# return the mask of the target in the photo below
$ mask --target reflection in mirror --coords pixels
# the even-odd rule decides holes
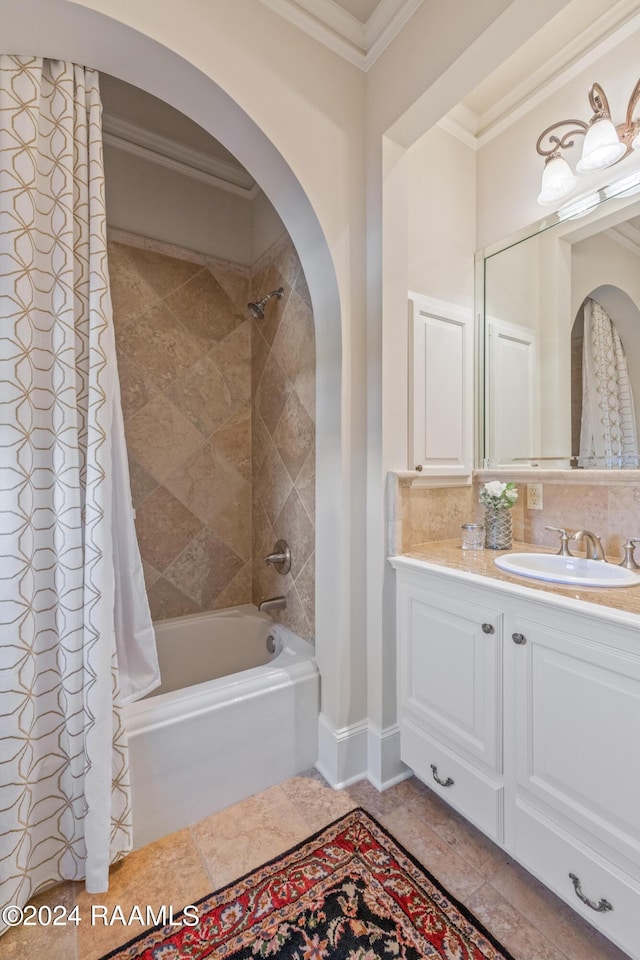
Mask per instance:
[[[536,225],[528,236],[484,254],[485,361],[484,366],[484,466],[491,467],[512,465],[578,469],[640,467],[636,424],[640,417],[640,202],[637,197],[603,200],[583,218]]]
[[[580,468],[638,467],[637,414],[633,399],[640,396],[637,383],[635,392],[630,381],[631,370],[638,374],[638,363],[630,365],[620,332],[625,333],[625,340],[631,344],[640,339],[640,312],[628,295],[615,287],[604,284],[583,302],[574,323],[571,338],[571,376],[572,452]]]

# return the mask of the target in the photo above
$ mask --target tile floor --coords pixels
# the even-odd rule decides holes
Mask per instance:
[[[357,805],[366,809],[488,927],[517,960],[628,960],[627,956],[611,944],[416,779],[406,780],[381,795],[366,781],[338,793],[329,788],[317,772],[310,771],[254,796],[131,854],[126,860],[112,869],[109,893],[89,896],[79,884],[66,883],[36,897],[35,904],[78,904],[80,917],[89,917],[91,903],[106,905],[108,917],[116,904],[127,914],[133,905],[173,905],[176,911],[282,852]],[[11,929],[0,940],[0,960],[94,960],[141,932],[143,928],[82,924],[78,926]]]

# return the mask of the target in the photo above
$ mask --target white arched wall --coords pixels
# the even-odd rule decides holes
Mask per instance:
[[[335,786],[345,779],[341,751],[341,731],[366,717],[366,691],[359,662],[365,659],[363,626],[359,636],[352,624],[364,616],[357,614],[358,589],[353,578],[352,494],[349,438],[353,429],[350,410],[349,370],[343,366],[344,316],[341,301],[349,307],[356,298],[349,289],[340,291],[335,266],[323,228],[298,177],[267,135],[213,79],[167,45],[171,24],[163,23],[164,31],[156,28],[163,20],[160,2],[150,7],[149,32],[165,33],[165,44],[122,21],[140,13],[140,5],[114,2],[108,5],[122,20],[67,0],[0,0],[1,52],[65,59],[86,64],[131,83],[170,103],[214,135],[252,173],[280,215],[298,251],[311,294],[316,328],[317,376],[317,450],[316,653],[322,677],[322,711],[320,727],[320,758],[323,771]]]

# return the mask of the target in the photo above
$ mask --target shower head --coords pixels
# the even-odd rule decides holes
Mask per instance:
[[[259,319],[264,319],[264,308],[268,301],[273,297],[282,298],[285,289],[281,287],[276,290],[272,291],[256,302],[251,302],[247,304],[249,310],[254,318]]]

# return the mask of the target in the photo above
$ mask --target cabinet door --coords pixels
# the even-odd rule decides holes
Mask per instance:
[[[450,598],[412,583],[401,582],[398,595],[399,691],[401,729],[408,720],[414,728],[421,729],[495,770],[502,770],[502,753],[500,746],[501,694],[501,617],[496,611],[467,601]]]
[[[515,618],[515,633],[520,642],[509,650],[515,664],[516,692],[517,783],[520,797],[532,796],[622,854],[640,864],[640,750],[637,739],[640,728],[640,657],[521,618]]]
[[[453,305],[412,294],[409,301],[410,320],[409,469],[421,469],[424,479],[445,477],[470,480],[473,456],[473,325],[471,313]]]

